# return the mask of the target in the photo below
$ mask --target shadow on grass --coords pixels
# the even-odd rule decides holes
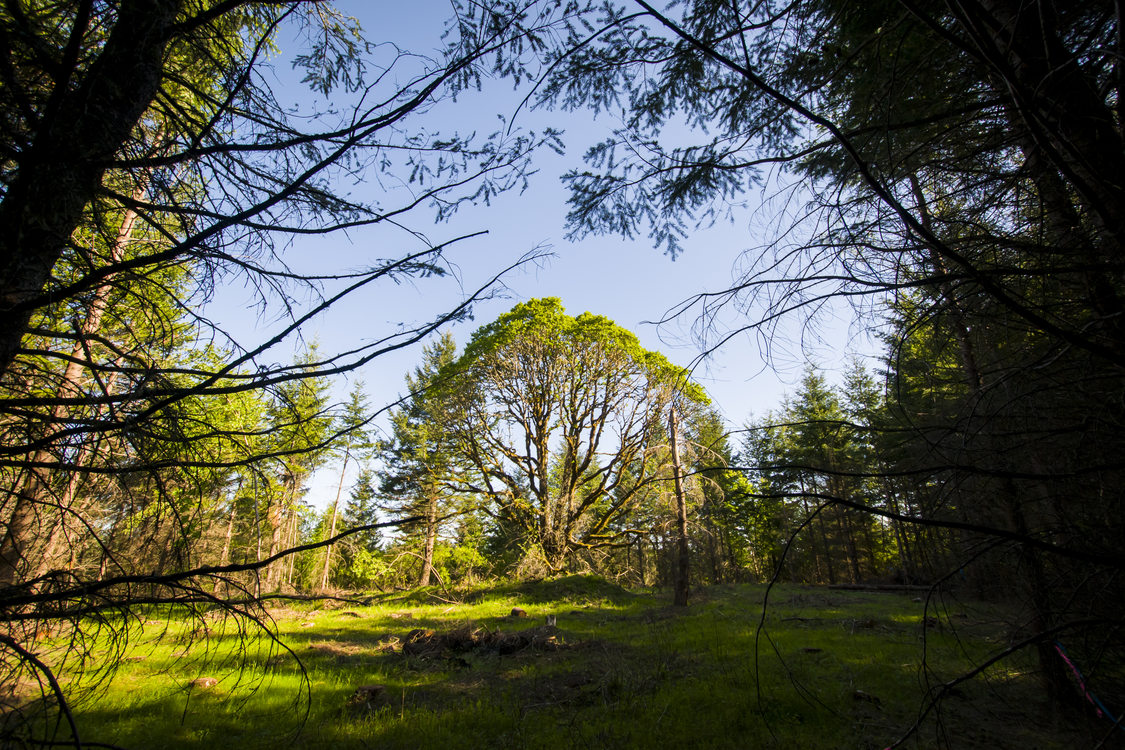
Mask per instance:
[[[465,601],[482,601],[492,598],[517,598],[522,601],[535,604],[566,602],[579,603],[596,603],[607,602],[618,606],[632,604],[641,596],[596,575],[571,575],[563,577],[535,581],[507,582],[474,591]]]
[[[927,687],[956,676],[1004,635],[987,617],[981,624],[972,609],[935,610],[904,596],[776,587],[767,615],[766,638],[754,648],[763,588],[735,585],[700,591],[688,610],[667,607],[665,598],[630,592],[595,576],[573,576],[532,583],[500,583],[465,594],[463,606],[443,607],[418,598],[421,613],[387,612],[387,605],[360,613],[328,612],[301,614],[286,622],[282,638],[299,654],[313,684],[310,704],[293,702],[300,670],[289,655],[247,652],[247,686],[261,675],[260,688],[232,692],[222,680],[214,692],[191,692],[170,682],[188,677],[187,663],[167,667],[165,690],[116,697],[112,704],[83,706],[80,719],[91,727],[90,737],[130,747],[353,748],[483,747],[682,748],[885,748],[915,720]],[[1046,723],[1034,694],[1033,677],[1020,670],[962,686],[904,747],[1010,748],[1091,746]],[[311,712],[299,738],[285,740],[307,705]],[[513,606],[527,606],[530,617],[492,616]],[[919,663],[923,635],[928,644],[926,672]],[[557,628],[546,627],[542,615],[557,613]],[[154,659],[135,665],[146,673],[159,666]],[[357,687],[375,687],[368,698],[357,699]]]
[[[570,575],[551,579],[511,582],[500,582],[476,586],[468,591],[448,591],[432,586],[399,593],[382,595],[365,600],[370,604],[408,604],[425,605],[437,602],[474,604],[494,600],[510,599],[532,604],[567,602],[576,603],[593,603],[608,602],[619,606],[632,603],[643,595],[636,593],[596,575]]]

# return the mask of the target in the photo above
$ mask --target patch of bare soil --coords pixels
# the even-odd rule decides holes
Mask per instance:
[[[556,651],[566,647],[558,638],[558,628],[551,626],[544,626],[508,633],[469,624],[445,632],[423,629],[411,630],[402,641],[402,653],[411,656],[447,658],[451,655],[475,652],[492,652],[504,655],[530,650],[537,651]]]
[[[558,627],[543,626],[509,633],[468,623],[447,631],[417,628],[398,637],[388,636],[381,640],[376,650],[401,655],[405,667],[412,670],[428,664],[444,671],[452,667],[455,673],[436,686],[407,688],[400,694],[389,695],[382,685],[360,685],[346,704],[346,709],[360,714],[392,706],[404,709],[442,710],[482,695],[513,688],[513,676],[498,670],[500,657],[513,657],[518,660],[563,652],[576,646],[561,641]],[[570,692],[586,686],[595,678],[575,675],[564,680],[566,695],[555,695],[555,686],[548,683],[530,688],[540,701],[553,704],[567,701]],[[312,644],[326,653],[340,642],[329,644]]]
[[[283,606],[274,606],[266,608],[266,612],[274,621],[278,622],[295,619],[307,619],[317,614],[319,610],[301,610],[290,608]]]
[[[346,641],[327,641],[325,642],[313,642],[308,645],[308,649],[312,651],[317,655],[335,659],[339,661],[348,661],[358,659],[372,654],[371,644]]]

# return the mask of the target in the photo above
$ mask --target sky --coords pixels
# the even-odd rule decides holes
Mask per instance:
[[[454,245],[449,254],[453,275],[364,289],[311,321],[272,356],[277,360],[292,356],[304,341],[316,341],[322,352],[345,351],[398,330],[404,324],[423,321],[462,299],[465,293],[531,251],[550,254],[502,277],[503,294],[474,307],[474,319],[449,328],[460,346],[474,331],[521,301],[546,296],[559,297],[571,316],[587,311],[605,316],[635,333],[645,348],[659,350],[675,364],[690,367],[732,429],[778,406],[786,392],[793,392],[809,360],[826,370],[830,380],[841,371],[846,353],[873,351],[873,346],[856,330],[846,309],[828,312],[813,331],[782,327],[767,359],[759,338],[736,336],[703,361],[699,358],[701,346],[693,331],[698,316],[691,311],[661,325],[655,324],[692,295],[729,288],[746,251],[766,240],[771,216],[768,200],[779,185],[766,185],[759,194],[745,196],[746,208],[728,222],[695,232],[684,242],[685,252],[674,260],[642,237],[632,241],[607,235],[566,240],[566,190],[558,178],[566,169],[579,165],[586,147],[609,134],[613,118],[593,119],[589,113],[530,112],[523,109],[513,124],[533,131],[548,124],[565,130],[566,154],[543,151],[535,161],[537,171],[525,191],[504,193],[488,205],[462,209],[450,222],[434,223],[432,210],[416,211],[405,219],[411,231],[434,243],[475,232],[484,233]],[[295,240],[283,256],[293,270],[314,273],[333,269],[353,269],[422,245],[416,236],[400,230],[369,228]],[[403,49],[432,50],[440,44],[441,23],[448,7],[442,0],[419,0],[388,14],[386,3],[339,2],[342,11],[356,16],[372,40],[390,39]],[[487,131],[496,127],[498,114],[510,117],[519,100],[507,81],[487,85],[483,92],[436,108],[415,122],[430,130]],[[421,344],[380,358],[333,386],[340,401],[359,378],[374,407],[390,403],[404,393],[404,378],[420,360]],[[236,284],[221,290],[208,313],[241,340],[254,340],[280,325],[276,307],[261,315],[249,290]],[[276,86],[301,109],[344,105],[333,95],[329,100],[310,94],[278,60]],[[339,188],[361,198],[376,198],[394,182],[394,174],[365,173]],[[340,469],[329,466],[314,476],[307,501],[322,508],[335,496]],[[746,324],[747,319],[729,308],[717,323],[719,330]]]

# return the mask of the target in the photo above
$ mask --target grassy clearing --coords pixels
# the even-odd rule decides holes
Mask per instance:
[[[700,591],[687,611],[672,609],[663,595],[629,592],[595,578],[572,577],[532,584],[498,585],[470,592],[454,603],[427,591],[371,600],[368,605],[277,610],[274,615],[281,638],[302,663],[263,640],[245,642],[232,620],[183,621],[154,615],[131,641],[111,682],[86,692],[75,708],[87,739],[128,747],[173,747],[404,748],[556,747],[885,748],[915,722],[929,686],[952,678],[1007,637],[1000,612],[988,607],[925,608],[909,595],[778,586],[771,591],[762,635],[755,644],[765,588],[758,586],[720,586]],[[1089,737],[1049,724],[1027,664],[1016,663],[988,672],[987,679],[959,686],[904,747],[1039,748],[1090,746]],[[357,698],[357,686],[382,686]],[[191,681],[208,676],[218,681],[208,687]],[[525,609],[527,617],[510,617],[513,607]],[[557,617],[557,628],[544,624],[548,614]]]

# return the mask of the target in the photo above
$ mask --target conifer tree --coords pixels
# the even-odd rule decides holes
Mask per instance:
[[[405,379],[408,393],[402,406],[391,412],[391,436],[380,443],[378,450],[384,466],[380,474],[380,495],[396,516],[422,518],[413,527],[421,530],[420,553],[421,567],[416,581],[419,586],[430,585],[435,550],[443,519],[450,503],[448,486],[456,466],[450,434],[447,430],[447,404],[441,390],[443,372],[456,358],[456,343],[448,331],[433,343],[423,348],[421,364]]]
[[[325,378],[308,376],[308,371],[317,367],[317,349],[314,344],[300,356],[294,366],[294,378],[283,383],[272,393],[266,412],[269,451],[273,468],[265,497],[264,530],[269,539],[264,557],[272,558],[279,552],[300,542],[301,520],[304,507],[302,498],[307,489],[305,483],[310,475],[326,461],[330,445],[332,416],[328,409],[328,384]],[[293,583],[294,559],[276,561],[267,571],[264,582],[270,589]]]
[[[326,538],[335,537],[337,527],[338,507],[348,467],[350,461],[362,462],[373,446],[368,425],[371,419],[362,382],[357,381],[353,387],[344,411],[332,426],[338,436],[331,450],[341,458],[340,476],[335,497],[328,512],[329,520],[326,531]],[[324,563],[319,583],[320,590],[328,588],[332,561],[333,545],[325,547]]]

